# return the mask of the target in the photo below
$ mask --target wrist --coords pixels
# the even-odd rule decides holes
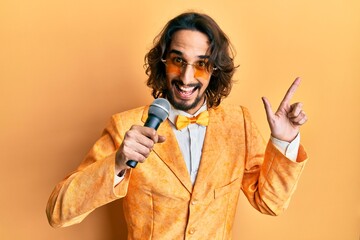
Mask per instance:
[[[277,139],[277,140],[285,142],[290,143],[296,139],[299,134],[299,132],[296,132],[295,134],[283,136],[279,136],[275,134],[271,133],[271,137]]]
[[[118,150],[115,155],[115,174],[119,176],[121,173],[127,171],[125,170],[129,168],[125,163],[125,161],[122,156],[121,158],[121,154]]]

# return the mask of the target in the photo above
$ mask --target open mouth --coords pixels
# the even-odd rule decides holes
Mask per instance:
[[[197,84],[190,85],[184,86],[186,85],[180,85],[179,83],[175,82],[173,84],[178,93],[181,98],[187,98],[191,97],[191,96],[196,90],[200,88],[201,87]]]

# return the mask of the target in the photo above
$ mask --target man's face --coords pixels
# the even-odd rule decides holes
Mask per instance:
[[[207,71],[206,65],[209,55],[209,46],[208,37],[204,34],[198,31],[186,30],[179,30],[173,34],[171,43],[166,58],[166,74],[168,95],[167,96],[171,104],[176,108],[187,112],[193,114],[201,107],[205,99],[205,91],[209,84],[211,73]]]

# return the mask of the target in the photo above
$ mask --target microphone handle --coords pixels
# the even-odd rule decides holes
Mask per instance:
[[[146,121],[144,125],[145,127],[149,127],[154,129],[157,130],[162,121],[162,120],[155,115],[151,114],[149,114],[149,116]],[[126,165],[132,168],[135,168],[137,166],[138,162],[134,160],[128,160],[126,163]]]

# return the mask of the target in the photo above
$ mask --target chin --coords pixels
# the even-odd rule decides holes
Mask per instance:
[[[187,100],[175,99],[173,95],[174,94],[168,94],[167,98],[174,108],[187,112],[191,110],[201,106],[200,102],[203,101],[203,97],[202,96],[198,96],[194,99],[190,100],[191,99]]]

